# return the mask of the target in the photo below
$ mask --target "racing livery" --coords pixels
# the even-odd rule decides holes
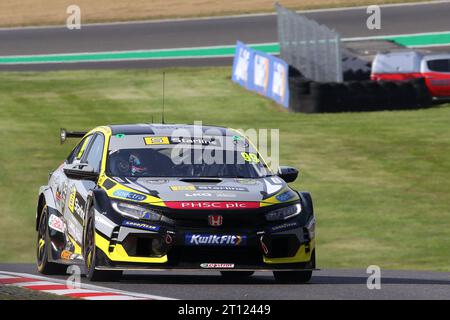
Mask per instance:
[[[283,166],[274,174],[251,142],[237,130],[219,127],[191,125],[137,124],[101,126],[87,132],[68,132],[61,128],[61,142],[70,137],[82,138],[64,162],[49,177],[48,184],[40,188],[36,214],[37,246],[37,265],[39,272],[46,274],[64,273],[67,265],[77,264],[85,267],[87,276],[91,281],[120,279],[123,270],[180,269],[214,269],[229,277],[246,277],[258,270],[271,270],[279,282],[308,282],[315,267],[315,221],[310,193],[293,191],[287,184],[297,178],[298,170]]]

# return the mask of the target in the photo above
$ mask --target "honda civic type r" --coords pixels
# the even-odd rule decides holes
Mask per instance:
[[[272,270],[277,281],[284,282],[308,282],[315,267],[315,221],[310,193],[293,191],[287,184],[297,179],[298,171],[290,167],[282,167],[274,174],[251,142],[237,130],[210,126],[151,124],[100,126],[88,132],[68,132],[61,128],[61,141],[71,138],[82,138],[66,159],[50,176],[48,184],[40,188],[36,214],[37,246],[37,266],[40,273],[47,274],[64,273],[68,264],[85,266],[87,276],[91,281],[120,279],[124,270],[179,269],[215,269],[227,277],[246,277],[259,270]]]

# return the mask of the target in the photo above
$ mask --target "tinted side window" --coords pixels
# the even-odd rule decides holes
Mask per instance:
[[[441,59],[437,60],[431,60],[427,62],[428,67],[431,71],[442,72],[450,72],[450,59]]]
[[[82,140],[75,148],[71,153],[67,159],[67,163],[70,164],[74,162],[74,160],[78,160],[81,159],[82,156],[92,137],[92,135],[90,135]]]
[[[104,139],[103,135],[99,134],[97,135],[96,135],[94,139],[90,145],[87,155],[83,157],[84,161],[82,162],[86,162],[91,166],[92,166],[96,173],[100,171],[101,162],[103,153]]]

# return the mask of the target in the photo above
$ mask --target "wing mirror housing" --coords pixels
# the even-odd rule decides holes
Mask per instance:
[[[281,178],[286,182],[288,183],[293,182],[296,180],[299,174],[299,170],[293,167],[284,166],[280,166],[278,171],[277,175]]]
[[[94,170],[89,164],[85,163],[79,163],[75,164],[72,164],[66,165],[63,169],[64,172],[69,179],[78,180],[87,180],[97,182],[97,181],[99,177],[99,173],[95,172]]]

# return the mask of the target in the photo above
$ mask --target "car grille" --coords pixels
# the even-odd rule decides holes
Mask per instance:
[[[266,222],[264,212],[257,210],[238,210],[234,211],[228,210],[220,210],[215,211],[211,210],[201,210],[197,211],[191,210],[177,210],[175,211],[169,211],[162,213],[167,217],[171,219],[174,225],[185,228],[214,228],[218,230],[251,230],[263,226]],[[208,217],[211,215],[221,215],[223,219],[221,226],[213,227],[209,226]]]
[[[255,265],[262,264],[262,254],[257,247],[241,247],[243,248],[233,247],[228,248],[226,247],[173,247],[169,253],[169,262],[176,264],[181,263],[231,263],[243,265]]]

